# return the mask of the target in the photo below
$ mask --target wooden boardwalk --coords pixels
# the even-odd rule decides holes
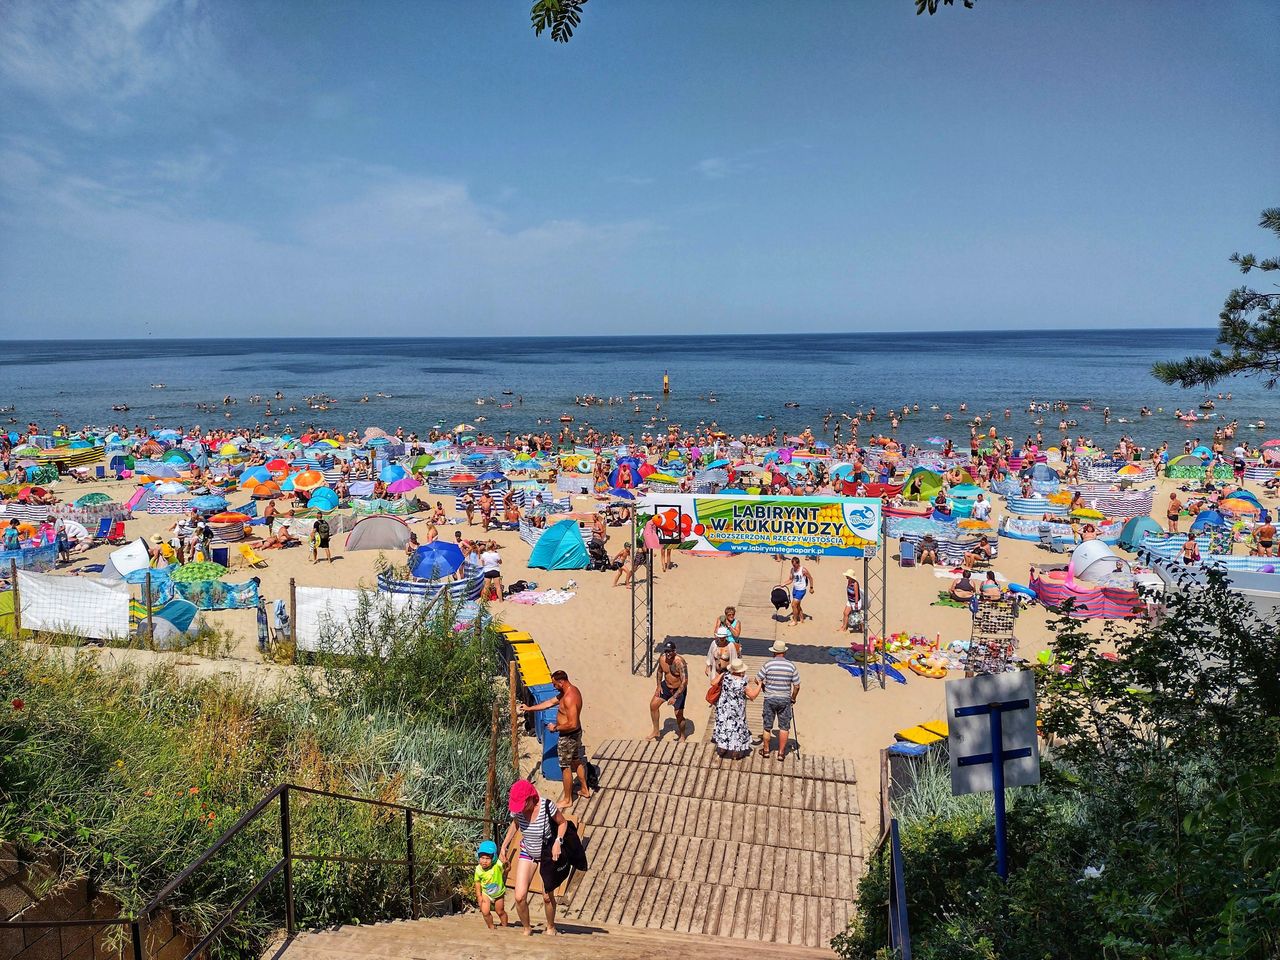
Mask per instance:
[[[657,929],[759,942],[823,948],[849,921],[857,880],[863,871],[861,825],[852,760],[792,754],[783,765],[754,753],[740,761],[718,759],[709,743],[667,741],[659,742],[613,740],[592,752],[602,771],[600,794],[574,805],[574,813],[587,844],[591,870],[572,879],[564,899],[566,920]]]

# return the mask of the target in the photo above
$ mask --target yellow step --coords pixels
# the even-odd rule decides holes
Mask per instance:
[[[929,745],[941,741],[943,737],[928,730],[922,725],[901,729],[894,734],[897,739],[922,745]]]

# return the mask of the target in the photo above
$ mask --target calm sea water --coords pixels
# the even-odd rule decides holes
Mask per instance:
[[[0,406],[15,406],[0,421],[107,425],[251,425],[265,421],[263,406],[247,403],[249,395],[285,393],[286,401],[271,405],[281,431],[316,425],[346,429],[375,425],[424,432],[435,424],[471,423],[497,434],[532,429],[567,413],[584,422],[639,435],[658,415],[688,427],[714,421],[730,432],[822,428],[823,413],[920,403],[921,412],[905,420],[897,434],[908,443],[939,435],[967,439],[964,417],[993,412],[999,429],[1019,440],[1037,429],[1026,411],[1028,400],[1068,400],[1079,424],[1071,433],[1110,443],[1125,432],[1143,442],[1206,435],[1219,420],[1190,427],[1173,421],[1173,409],[1195,407],[1206,395],[1160,385],[1148,372],[1153,361],[1206,351],[1213,346],[1213,331],[1149,329],[755,336],[517,338],[9,341],[0,356]],[[1221,384],[1235,399],[1217,404],[1220,419],[1272,420],[1269,436],[1280,433],[1278,396],[1246,379]],[[575,407],[576,395],[629,396],[635,392],[655,398],[613,406]],[[325,412],[310,412],[301,397],[325,392],[339,401]],[[1133,422],[1102,425],[1102,406]],[[1057,438],[1057,416],[1049,413],[1042,428],[1046,438]],[[1144,404],[1165,413],[1139,420],[1138,410]],[[661,397],[663,371],[671,376],[672,396]],[[214,414],[196,409],[201,402],[219,404]],[[239,402],[224,409],[220,400],[229,393]],[[128,403],[129,413],[112,413],[116,403]]]

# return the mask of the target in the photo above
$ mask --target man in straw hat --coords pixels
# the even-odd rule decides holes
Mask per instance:
[[[761,683],[765,699],[763,706],[763,731],[761,755],[767,758],[771,752],[771,734],[776,720],[778,730],[778,762],[784,761],[793,715],[793,708],[799,693],[800,683],[799,672],[793,663],[786,659],[787,644],[779,639],[769,648],[772,658],[763,665],[755,678]]]

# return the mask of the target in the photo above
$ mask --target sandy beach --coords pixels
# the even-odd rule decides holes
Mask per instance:
[[[654,572],[654,640],[659,644],[673,639],[691,667],[687,734],[696,741],[710,736],[703,669],[715,619],[726,605],[736,605],[743,625],[743,655],[752,663],[760,662],[775,639],[786,640],[803,681],[796,713],[796,741],[801,751],[856,761],[860,806],[873,825],[878,802],[879,750],[893,742],[895,730],[943,716],[944,683],[903,670],[906,682],[868,688],[838,665],[828,651],[862,638],[839,630],[844,600],[843,570],[852,565],[861,578],[862,561],[836,556],[808,562],[815,588],[803,604],[810,619],[797,626],[784,621],[768,602],[769,589],[782,580],[782,561],[767,555],[707,557],[676,553],[676,566],[666,574]],[[612,738],[641,738],[649,733],[648,703],[655,682],[630,672],[630,592],[612,585],[612,572],[529,570],[530,547],[510,530],[490,534],[501,546],[505,581],[535,580],[540,588],[572,586],[574,597],[564,604],[529,606],[506,601],[492,605],[494,616],[534,635],[553,670],[565,669],[583,692],[586,748]],[[936,577],[934,566],[898,567],[896,541],[889,540],[887,617],[890,634],[901,631],[947,642],[969,638],[969,610],[932,604],[952,580]],[[224,579],[235,584],[257,575],[269,604],[287,595],[291,578],[298,586],[374,587],[379,551],[344,551],[345,534],[334,537],[334,563],[311,564],[306,546],[262,551],[268,567],[252,570],[235,561]],[[254,610],[220,610],[200,614],[233,640],[223,656],[211,660],[191,650],[164,653],[91,647],[102,660],[164,661],[201,674],[216,673],[269,683],[281,681],[293,667],[266,661],[257,648]],[[1066,558],[1025,541],[1001,537],[994,569],[1010,581],[1025,582],[1033,565],[1062,565]],[[1031,660],[1050,643],[1046,609],[1034,603],[1017,620],[1018,655]],[[119,502],[133,493],[133,481],[107,480],[81,484],[59,483],[54,491],[69,498],[100,490]],[[169,531],[174,517],[139,514],[126,525],[130,540]],[[76,555],[65,575],[106,559],[113,547],[102,545]],[[441,529],[441,538],[451,540],[455,528],[477,537],[481,530],[450,509],[450,525]],[[1181,482],[1162,478],[1156,481],[1156,513]],[[617,551],[628,530],[612,526],[607,547]],[[676,737],[672,712],[663,709],[663,737]],[[535,741],[524,743],[525,768],[533,767]],[[574,509],[593,509],[593,497],[575,497]],[[410,526],[421,533],[426,522],[411,519]],[[998,497],[993,522],[1002,516]],[[404,556],[385,556],[398,564]]]

